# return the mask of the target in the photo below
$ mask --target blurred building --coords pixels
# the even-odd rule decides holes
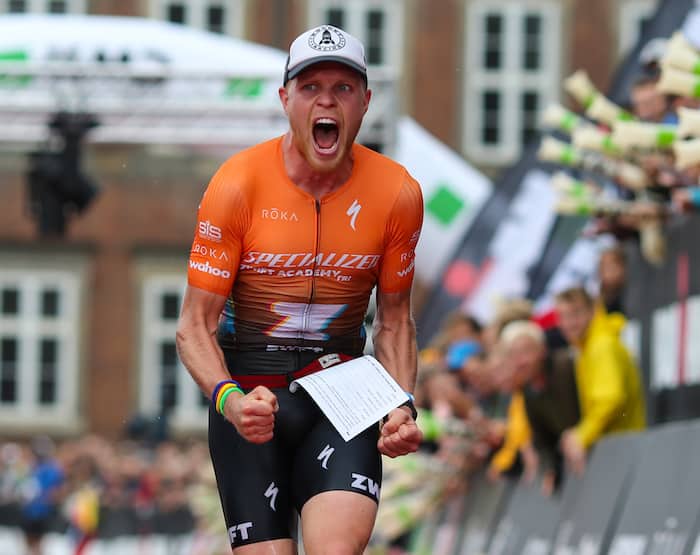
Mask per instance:
[[[72,435],[87,430],[118,436],[137,413],[153,418],[167,415],[174,431],[205,430],[206,402],[176,358],[174,335],[185,278],[186,261],[193,234],[196,207],[206,183],[226,154],[225,150],[152,145],[136,146],[90,145],[86,152],[86,171],[99,182],[100,191],[83,213],[69,220],[65,236],[41,237],[27,207],[27,150],[0,144],[0,434],[24,434],[39,430]],[[618,59],[635,40],[643,20],[654,10],[654,0],[139,0],[0,0],[0,12],[64,13],[138,16],[165,20],[285,49],[294,36],[308,26],[330,21],[365,40],[369,65],[395,77],[399,85],[398,112],[410,115],[446,144],[486,171],[493,171],[517,159],[523,144],[535,138],[539,113],[549,102],[562,100],[561,79],[576,69],[585,68],[599,87],[605,89]]]

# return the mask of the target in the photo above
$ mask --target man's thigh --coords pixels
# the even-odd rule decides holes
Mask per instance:
[[[378,426],[372,426],[348,442],[344,440],[325,417],[320,416],[311,430],[304,438],[296,451],[292,474],[293,502],[299,512],[311,498],[321,493],[331,491],[343,491],[352,492],[369,498],[376,504],[379,500],[382,476],[382,465],[381,456],[377,448],[379,433]]]
[[[361,555],[369,542],[374,525],[377,512],[377,503],[367,496],[347,491],[328,491],[316,495],[307,501],[302,510],[301,516],[303,545],[306,555],[316,555],[320,553],[349,553]]]
[[[211,408],[209,423],[209,447],[226,524],[229,541],[234,548],[272,540],[295,540],[298,515],[292,503],[289,466],[291,459],[276,439],[261,445],[253,444],[244,440],[230,423]]]

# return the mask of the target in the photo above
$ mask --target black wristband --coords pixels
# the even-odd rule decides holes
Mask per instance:
[[[414,403],[412,399],[410,398],[405,402],[403,404],[399,406],[401,407],[406,406],[410,408],[412,417],[415,422],[417,419],[418,413]]]

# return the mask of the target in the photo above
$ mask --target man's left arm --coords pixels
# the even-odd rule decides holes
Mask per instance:
[[[411,295],[410,288],[403,291],[391,293],[377,292],[377,311],[374,324],[373,342],[376,357],[404,390],[411,394],[415,385],[417,366],[416,330],[411,311]],[[422,439],[422,433],[413,418],[411,409],[407,406],[401,406],[391,411],[383,425],[378,445],[379,451],[391,458],[416,451]]]

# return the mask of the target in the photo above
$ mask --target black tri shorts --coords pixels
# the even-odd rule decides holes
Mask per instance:
[[[381,484],[382,470],[381,456],[377,448],[380,427],[372,426],[348,442],[343,439],[302,388],[293,394],[286,388],[274,388],[280,408],[276,414],[273,440],[263,444],[252,444],[241,438],[235,428],[211,407],[209,413],[209,445],[230,542],[233,548],[263,541],[297,537],[298,516],[307,500],[321,492],[337,490],[356,492],[378,502]],[[270,356],[287,367],[283,373],[301,368],[319,356],[296,353],[258,353],[225,352],[227,363],[232,374],[249,374],[275,365],[270,363]]]

